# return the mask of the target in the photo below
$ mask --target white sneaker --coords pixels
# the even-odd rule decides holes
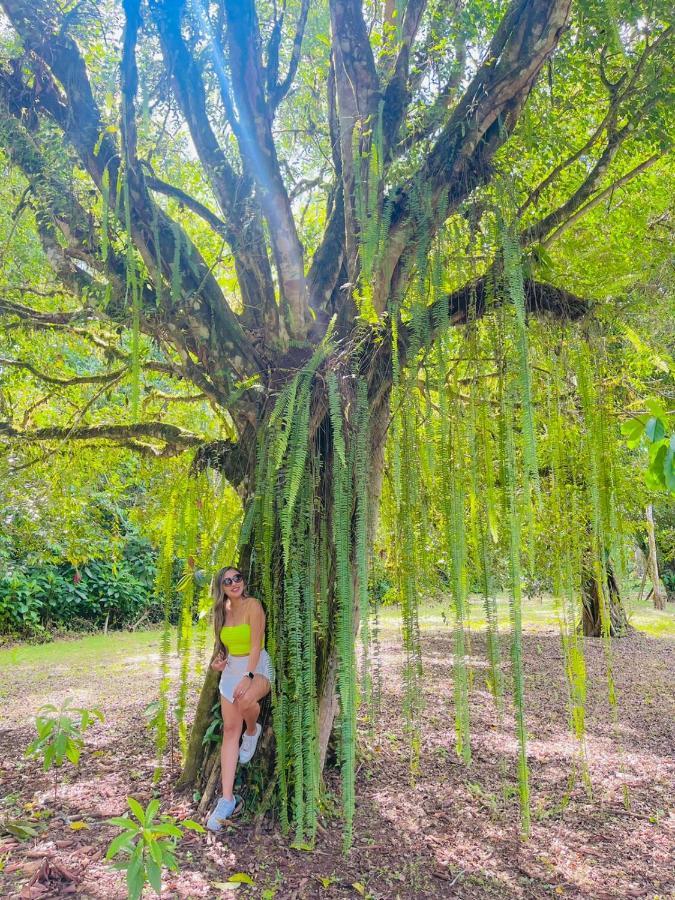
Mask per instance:
[[[262,729],[260,723],[257,723],[255,734],[251,735],[244,733],[241,744],[239,754],[239,762],[245,764],[250,761],[255,752]]]
[[[231,817],[240,803],[240,798],[233,796],[233,800],[227,800],[223,797],[220,798],[215,809],[207,821],[207,829],[216,833],[222,830],[227,819]]]

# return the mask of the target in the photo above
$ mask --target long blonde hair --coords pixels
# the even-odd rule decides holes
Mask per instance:
[[[235,566],[229,565],[222,568],[214,575],[211,585],[211,593],[214,601],[213,614],[215,637],[215,655],[220,652],[227,656],[227,651],[221,639],[220,634],[222,628],[225,622],[227,612],[230,608],[231,604],[229,599],[225,593],[223,581],[226,572],[231,571],[242,576],[243,580],[243,573]],[[246,582],[244,579],[243,584],[242,598],[248,596]]]

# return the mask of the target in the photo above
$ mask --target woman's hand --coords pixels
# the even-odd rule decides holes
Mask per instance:
[[[219,652],[211,662],[211,668],[216,671],[222,672],[226,666],[227,658],[222,652]]]
[[[233,699],[237,701],[241,700],[246,694],[249,688],[251,683],[251,679],[246,676],[238,683],[233,692]]]

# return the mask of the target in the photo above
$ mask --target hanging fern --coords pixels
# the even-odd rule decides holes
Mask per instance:
[[[352,474],[348,467],[343,425],[343,413],[339,403],[337,376],[331,370],[327,377],[331,427],[335,452],[333,459],[333,538],[336,570],[335,575],[337,611],[337,637],[338,681],[340,705],[342,796],[345,823],[343,839],[345,848],[351,845],[355,797],[355,757],[356,735],[354,628],[350,549],[352,497]]]
[[[367,543],[368,527],[368,449],[369,443],[367,382],[360,378],[357,388],[356,405],[356,430],[354,471],[356,500],[355,531],[354,539],[359,613],[361,632],[362,656],[362,676],[361,683],[363,696],[367,707],[372,712],[372,685],[370,667],[370,633],[368,587],[368,547]]]
[[[443,337],[436,345],[436,377],[439,407],[439,443],[437,456],[441,467],[439,507],[444,537],[444,549],[446,557],[446,568],[451,580],[455,611],[453,680],[454,684],[456,747],[457,753],[468,763],[471,757],[468,694],[468,676],[466,666],[464,632],[464,552],[463,500],[461,494],[460,476],[458,469],[462,462],[461,449],[457,446],[453,447],[453,435],[448,397],[448,374],[446,361],[447,343]]]
[[[512,302],[515,314],[515,339],[517,354],[517,369],[522,418],[525,471],[528,479],[527,490],[533,489],[539,495],[539,474],[534,419],[534,412],[529,354],[529,346],[525,308],[525,298],[521,252],[519,243],[513,227],[507,227],[502,221],[500,230],[501,234],[505,284]]]
[[[500,391],[500,426],[504,450],[504,471],[505,496],[509,530],[508,552],[510,579],[511,658],[513,674],[513,701],[515,712],[516,732],[519,746],[518,755],[518,781],[522,831],[524,835],[529,835],[530,825],[529,771],[527,757],[527,736],[525,714],[522,635],[522,598],[520,552],[520,516],[516,495],[516,464],[512,417],[512,400],[509,393],[510,385],[502,383]]]
[[[171,493],[164,525],[164,538],[157,564],[155,587],[155,595],[161,599],[163,608],[163,625],[160,646],[160,663],[161,675],[157,716],[155,722],[155,741],[158,761],[155,773],[156,780],[161,773],[161,761],[167,745],[168,727],[168,709],[170,682],[171,614],[174,593],[173,574],[173,565],[175,549],[176,505],[176,491]]]
[[[176,715],[178,725],[181,753],[186,754],[188,733],[185,717],[189,684],[189,665],[193,628],[195,592],[195,572],[197,551],[198,517],[196,501],[197,497],[197,483],[193,477],[188,482],[183,498],[183,506],[181,520],[181,530],[184,535],[184,548],[185,560],[183,574],[179,586],[182,596],[182,601],[177,641],[177,650],[181,660]]]
[[[108,164],[106,165],[102,177],[101,191],[102,199],[101,241],[101,256],[105,268],[108,261],[110,238],[110,176]]]

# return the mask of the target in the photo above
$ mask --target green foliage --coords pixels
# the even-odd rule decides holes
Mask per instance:
[[[500,393],[500,427],[503,444],[503,470],[506,512],[508,527],[510,582],[511,654],[514,710],[519,748],[517,768],[522,830],[525,835],[529,834],[530,827],[529,784],[529,773],[527,757],[527,732],[525,718],[524,680],[522,642],[522,586],[520,552],[520,519],[516,493],[516,462],[512,420],[512,409],[508,386],[502,385]]]
[[[103,713],[99,710],[75,707],[70,706],[70,700],[66,699],[59,709],[51,704],[44,705],[39,711],[36,720],[37,738],[31,742],[26,750],[26,755],[41,757],[45,772],[55,769],[54,792],[56,796],[57,782],[56,769],[60,768],[66,761],[77,767],[84,744],[84,733],[95,720],[104,721]]]
[[[637,415],[622,423],[621,431],[629,448],[646,447],[648,455],[648,462],[644,477],[647,485],[651,490],[663,490],[675,496],[675,433],[670,422],[670,418],[662,403],[657,398],[649,397],[644,402],[648,412],[642,415]]]
[[[115,562],[92,559],[79,569],[67,563],[15,569],[12,573],[0,576],[0,634],[18,635],[26,637],[45,636],[53,629],[100,628],[106,624],[111,628],[118,628],[134,623],[145,611],[148,621],[158,621],[162,615],[161,607],[153,602],[152,583],[154,572],[154,552],[145,545],[136,556]]]
[[[328,377],[330,411],[335,451],[333,462],[333,540],[335,549],[337,620],[338,679],[340,702],[340,744],[343,804],[345,818],[344,839],[345,849],[351,844],[355,797],[356,708],[355,699],[356,680],[354,638],[354,604],[351,568],[351,523],[353,478],[351,470],[352,457],[346,455],[343,424],[343,411],[338,399],[338,388],[336,375],[332,371]]]
[[[161,894],[162,871],[166,868],[174,872],[179,871],[175,855],[178,843],[183,837],[186,829],[205,834],[205,828],[191,820],[176,821],[173,817],[166,815],[157,816],[160,806],[159,800],[153,798],[144,810],[134,797],[127,797],[127,803],[133,816],[114,817],[105,821],[123,830],[111,841],[106,854],[107,861],[119,856],[125,857],[115,864],[116,868],[125,870],[129,900],[140,900],[146,885],[150,885],[157,895]]]
[[[234,559],[242,512],[240,499],[228,483],[218,475],[206,472],[197,476],[184,469],[176,475],[164,510],[163,531],[158,537],[160,548],[154,583],[154,601],[162,611],[163,625],[160,647],[160,665],[161,675],[158,706],[151,723],[154,730],[158,762],[154,778],[159,778],[169,735],[172,642],[173,624],[177,623],[175,651],[180,661],[178,691],[175,713],[182,750],[187,748],[187,731],[186,710],[191,664],[201,673],[210,622],[211,605],[210,580],[213,572]],[[179,599],[178,610],[175,603],[176,594]]]
[[[35,827],[35,823],[30,820],[15,818],[8,816],[4,816],[0,821],[0,834],[7,835],[20,841],[29,841],[39,837],[39,829]]]

